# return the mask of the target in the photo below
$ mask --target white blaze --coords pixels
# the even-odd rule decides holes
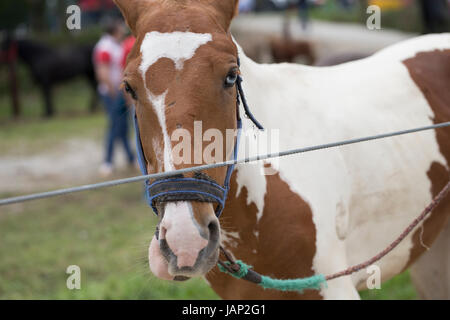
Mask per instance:
[[[163,150],[164,158],[164,171],[170,171],[175,170],[173,165],[171,145],[170,139],[167,131],[165,115],[165,100],[167,91],[160,95],[155,97],[147,88],[147,94],[149,99],[158,118],[161,127],[163,132],[164,146],[164,152]],[[158,154],[159,147],[155,149],[156,154]],[[161,163],[161,159],[157,159],[160,161]]]
[[[192,58],[199,47],[213,40],[211,34],[206,34],[187,32],[159,33],[155,31],[147,33],[143,41],[140,49],[142,56],[142,61],[139,69],[143,78],[148,98],[151,103],[156,114],[163,132],[164,144],[164,171],[171,171],[175,169],[173,164],[171,143],[167,129],[165,114],[165,101],[167,90],[161,95],[156,96],[149,90],[145,82],[145,75],[148,69],[161,58],[168,58],[174,61],[177,70],[182,70],[184,62]],[[157,160],[161,162],[162,158]]]

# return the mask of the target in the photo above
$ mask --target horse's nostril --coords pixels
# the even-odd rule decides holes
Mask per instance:
[[[159,237],[157,238],[161,239],[165,239],[166,237],[166,235],[167,229],[163,227],[162,226],[159,230]]]
[[[208,224],[209,235],[209,240],[212,241],[218,241],[219,237],[219,225],[217,221],[213,221]]]

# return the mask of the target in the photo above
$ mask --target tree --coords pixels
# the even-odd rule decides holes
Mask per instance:
[[[29,2],[26,0],[0,0],[0,30],[13,31],[19,24],[27,22],[28,18],[29,10]]]

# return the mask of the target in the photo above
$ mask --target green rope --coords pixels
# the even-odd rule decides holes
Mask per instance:
[[[262,276],[262,281],[260,285],[266,289],[274,289],[282,291],[298,291],[301,293],[307,289],[316,290],[320,290],[322,284],[326,284],[325,276],[321,275],[315,275],[307,278],[291,279],[273,279],[266,276]]]
[[[326,280],[324,275],[317,275],[306,278],[292,279],[273,279],[267,276],[261,276],[262,282],[258,284],[265,289],[274,289],[282,291],[297,291],[301,293],[307,289],[320,290],[323,284],[326,286]],[[233,273],[228,272],[224,267],[219,264],[218,266],[220,271],[230,275],[238,279],[245,277],[252,266],[246,264],[240,260],[235,261],[240,267],[240,271]],[[228,262],[224,262],[228,265],[232,265]]]

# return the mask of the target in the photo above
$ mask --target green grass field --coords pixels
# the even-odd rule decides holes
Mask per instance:
[[[192,280],[185,283],[174,283],[158,280],[152,276],[147,265],[147,248],[155,229],[156,219],[144,202],[141,184],[135,184],[0,208],[0,299],[219,299],[202,279]],[[18,153],[24,157],[50,145],[71,137],[101,138],[105,122],[101,113],[94,116],[88,115],[82,102],[86,101],[87,87],[81,83],[77,82],[59,90],[57,96],[58,116],[51,120],[42,120],[28,106],[24,121],[8,122],[5,110],[9,107],[6,97],[0,97],[0,108],[2,116],[0,127],[0,156]],[[362,291],[362,299],[415,299],[416,295],[407,272],[382,285],[382,290]],[[68,290],[66,286],[66,268],[71,265],[78,265],[81,269],[81,290]],[[35,90],[29,90],[22,99],[37,105]],[[0,194],[1,199],[12,194]]]
[[[178,284],[158,280],[152,277],[147,266],[147,247],[155,228],[155,219],[142,200],[142,189],[140,185],[128,185],[126,186],[31,203],[1,209],[0,222],[0,299],[161,299],[184,298],[195,299],[216,297],[203,281],[199,280]],[[66,268],[70,265],[78,265],[81,269],[81,277],[82,290],[69,291],[66,286]]]

